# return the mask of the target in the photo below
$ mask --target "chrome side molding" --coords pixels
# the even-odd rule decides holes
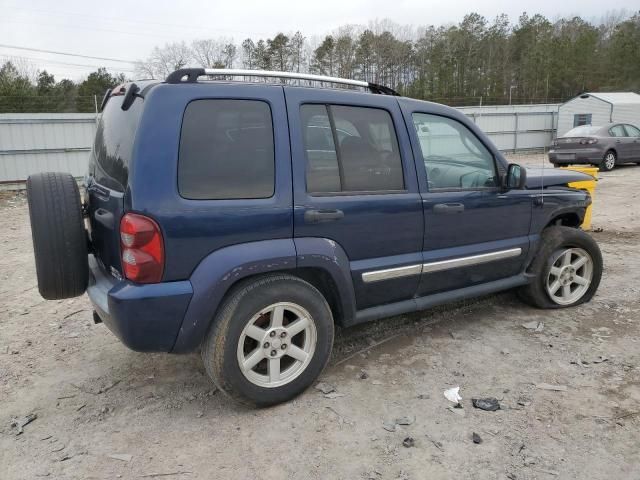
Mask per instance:
[[[447,260],[428,263],[423,264],[422,273],[428,273],[463,267],[476,265],[518,256],[522,253],[522,249],[518,247],[512,249],[458,258]]]
[[[422,273],[422,265],[416,264],[417,265],[412,265],[388,269],[366,272],[362,274],[363,281],[367,283],[414,275],[418,275]]]
[[[520,247],[511,249],[446,260],[428,263],[411,265],[387,269],[364,272],[361,277],[365,283],[369,283],[425,273],[429,273],[470,266],[477,265],[503,259],[521,256],[522,250]]]

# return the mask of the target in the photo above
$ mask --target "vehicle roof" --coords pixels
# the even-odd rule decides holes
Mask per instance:
[[[579,96],[582,97],[585,95],[591,96],[612,104],[640,104],[640,97],[637,93],[631,92],[588,92]]]
[[[634,125],[629,122],[614,122],[601,125],[583,125],[575,127],[570,130],[561,136],[559,138],[566,138],[569,133],[576,129],[584,127],[592,128],[598,130],[594,133],[590,135],[595,136],[609,136],[608,130],[614,126],[619,125]]]

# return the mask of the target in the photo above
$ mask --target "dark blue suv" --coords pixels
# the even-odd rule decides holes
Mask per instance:
[[[39,287],[44,298],[59,299],[88,293],[95,309],[94,320],[103,322],[133,350],[181,353],[201,350],[207,371],[220,390],[245,403],[267,405],[289,400],[316,381],[330,357],[335,328],[424,309],[435,305],[517,287],[522,299],[540,308],[561,308],[589,301],[599,285],[603,263],[597,243],[579,228],[591,199],[587,192],[567,187],[568,183],[591,178],[566,170],[533,171],[508,163],[482,132],[460,112],[446,106],[400,97],[387,87],[350,80],[276,72],[185,69],[170,75],[165,82],[147,81],[122,85],[106,93],[82,197],[74,179],[69,174],[47,173],[29,177],[28,193]],[[282,84],[229,80],[239,77],[275,77]],[[315,88],[299,85],[307,81],[353,88]]]

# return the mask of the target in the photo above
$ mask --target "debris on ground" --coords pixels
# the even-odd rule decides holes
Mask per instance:
[[[555,385],[543,383],[539,383],[541,384],[536,384],[536,388],[544,390],[556,391],[560,391],[563,392],[567,391],[567,386],[563,385]]]
[[[395,422],[383,422],[382,428],[390,432],[395,432],[396,430],[396,426]]]
[[[456,385],[456,387],[451,388],[444,391],[444,395],[446,399],[452,402],[452,403],[460,405],[462,398],[459,394],[460,387]]]
[[[486,411],[496,411],[501,408],[499,402],[496,398],[492,397],[485,398],[479,398],[481,399],[472,398],[472,403],[474,407]]]
[[[364,380],[369,378],[369,375],[367,371],[365,370],[361,370],[359,376],[360,379]]]
[[[407,448],[409,448],[414,447],[415,443],[414,439],[411,437],[406,437],[403,441],[403,446]]]
[[[23,433],[25,426],[37,419],[37,414],[31,413],[21,417],[17,418],[13,418],[10,423],[10,428],[16,429],[15,435],[19,435]]]
[[[531,400],[527,397],[523,396],[520,396],[517,402],[518,407],[519,406],[526,407],[530,405],[531,404]]]
[[[472,439],[474,444],[480,444],[482,443],[482,439],[478,433],[474,432],[472,434]]]
[[[415,416],[413,417],[404,416],[395,419],[392,421],[387,421],[383,422],[383,428],[390,432],[395,432],[397,425],[407,426],[413,424],[415,421]]]
[[[449,407],[446,409],[457,415],[463,417],[465,417],[466,414],[464,409],[463,409],[461,404],[458,404],[454,407]]]
[[[443,444],[439,441],[437,441],[432,438],[427,434],[426,433],[426,437],[438,450],[443,451],[444,451],[444,449]]]
[[[544,323],[541,321],[532,321],[522,324],[522,325],[525,329],[532,330],[536,332],[541,332],[544,328]]]
[[[123,454],[115,453],[117,454],[112,454],[108,455],[108,458],[114,459],[126,462],[132,461],[133,455],[129,454]]]
[[[415,422],[415,417],[411,418],[407,416],[403,416],[395,419],[395,423],[398,425],[402,425],[407,426],[405,425],[410,425]]]
[[[319,382],[315,387],[315,389],[326,395],[327,394],[334,392],[336,390],[334,386],[330,384],[323,382]]]
[[[324,393],[324,398],[330,399],[334,399],[347,396],[345,394],[336,392],[334,392],[336,391],[325,394]]]

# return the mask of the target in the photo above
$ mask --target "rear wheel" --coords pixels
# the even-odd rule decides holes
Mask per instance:
[[[223,304],[202,347],[202,354],[205,367],[212,380],[223,392],[242,403],[258,406],[266,406],[284,402],[300,394],[316,380],[328,361],[333,342],[334,324],[330,308],[321,293],[310,284],[296,277],[285,275],[273,275],[251,281],[236,289]]]
[[[617,158],[614,151],[611,150],[606,152],[601,163],[599,167],[601,171],[611,171],[615,167]]]
[[[41,296],[49,300],[75,297],[83,294],[88,284],[88,256],[87,237],[83,222],[83,217],[78,186],[72,175],[65,173],[49,173],[32,174],[27,181],[27,192],[38,286]]]
[[[548,227],[543,231],[539,250],[529,270],[535,277],[531,283],[520,289],[519,294],[525,302],[540,308],[561,308],[578,305],[590,301],[597,290],[601,279],[603,264],[600,250],[596,242],[587,234],[581,230],[562,226]]]

